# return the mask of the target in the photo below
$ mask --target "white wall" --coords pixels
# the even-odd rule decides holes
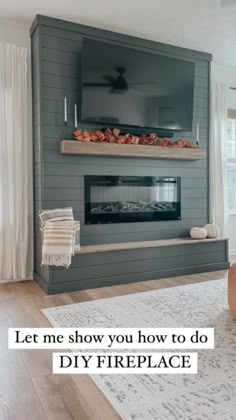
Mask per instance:
[[[236,67],[225,66],[221,64],[216,63],[215,64],[213,60],[212,67],[212,80],[215,80],[227,83],[229,87],[236,87]],[[230,249],[230,253],[234,255],[236,254],[236,215],[229,215],[229,227]],[[231,108],[236,109],[236,91],[229,91],[228,100],[228,107]]]
[[[226,66],[222,64],[218,63],[213,60],[211,70],[212,76],[212,80],[214,80],[221,81],[226,83],[230,86],[235,86],[236,88],[236,67],[230,66]]]
[[[30,28],[29,24],[25,24],[6,19],[2,21],[0,18],[0,41],[5,42],[11,43],[28,48],[30,52],[30,41],[29,28]]]

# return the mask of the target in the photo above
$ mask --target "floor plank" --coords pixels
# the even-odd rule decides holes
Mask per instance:
[[[45,420],[46,414],[43,408],[42,403],[38,396],[37,392],[28,373],[27,369],[22,359],[21,352],[14,350],[10,351],[6,351],[0,352],[0,420],[24,420],[28,419],[41,420]]]

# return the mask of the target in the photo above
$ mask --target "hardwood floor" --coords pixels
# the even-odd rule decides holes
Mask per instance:
[[[216,272],[185,276],[102,288],[50,296],[45,295],[35,282],[31,281],[0,285],[0,420],[118,420],[120,417],[90,377],[86,375],[52,375],[52,351],[46,350],[24,350],[20,351],[7,349],[7,327],[45,327],[50,325],[40,309],[50,307],[123,295],[193,283],[219,279],[224,277],[226,272]]]

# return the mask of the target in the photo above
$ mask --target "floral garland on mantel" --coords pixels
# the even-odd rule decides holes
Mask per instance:
[[[198,149],[200,146],[192,144],[190,141],[184,139],[173,142],[167,137],[160,138],[156,133],[144,134],[140,136],[136,136],[129,133],[125,134],[121,134],[120,129],[116,128],[112,130],[108,128],[104,131],[99,130],[95,131],[79,130],[81,129],[76,130],[74,133],[76,140],[85,142],[108,143],[124,144],[147,145],[178,148],[191,148]]]

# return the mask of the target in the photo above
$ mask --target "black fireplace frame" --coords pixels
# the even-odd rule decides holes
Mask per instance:
[[[84,188],[85,208],[85,225],[98,224],[129,223],[147,222],[154,221],[162,221],[181,220],[181,178],[172,176],[155,177],[149,176],[142,177],[138,176],[110,176],[84,175],[84,182],[85,190]],[[125,182],[125,185],[140,186],[142,181],[146,185],[153,186],[155,182],[164,182],[164,180],[169,178],[175,181],[167,181],[170,183],[172,182],[176,184],[177,201],[173,203],[169,203],[174,207],[174,210],[140,212],[120,213],[103,213],[95,214],[91,213],[91,202],[90,198],[91,194],[91,187],[96,185],[100,186],[105,185],[109,186],[119,185]]]

